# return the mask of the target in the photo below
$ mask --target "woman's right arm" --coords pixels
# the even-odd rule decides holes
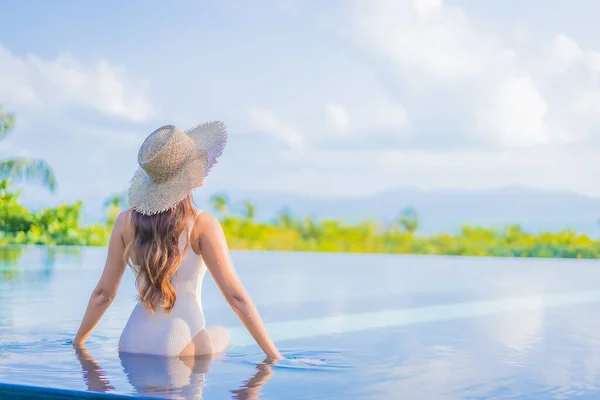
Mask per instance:
[[[278,360],[282,357],[267,333],[262,320],[255,306],[245,290],[233,266],[224,233],[218,219],[203,211],[198,217],[197,226],[200,233],[200,246],[202,254],[207,266],[217,285],[232,308],[252,336],[268,357]]]

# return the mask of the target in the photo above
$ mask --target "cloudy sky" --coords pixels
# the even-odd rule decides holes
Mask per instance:
[[[600,38],[595,27],[600,5],[596,0],[549,1],[537,0],[252,0],[184,0],[172,2],[138,0],[90,2],[55,0],[51,2],[4,0],[0,28],[0,104],[17,114],[17,128],[0,146],[0,156],[23,155],[44,158],[53,166],[60,186],[56,195],[28,185],[24,193],[28,201],[53,203],[78,199],[99,199],[125,190],[136,165],[137,149],[147,134],[164,123],[185,127],[207,120],[223,120],[229,125],[230,146],[207,184],[208,190],[273,189],[319,196],[361,196],[400,186],[447,187],[473,189],[515,185],[564,190],[599,196],[600,146]]]

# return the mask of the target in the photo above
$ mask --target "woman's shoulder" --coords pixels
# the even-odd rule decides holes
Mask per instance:
[[[119,233],[127,242],[127,238],[133,235],[132,211],[131,209],[127,209],[120,212],[117,217],[114,224],[113,229],[113,233]]]
[[[216,238],[223,234],[220,222],[215,216],[208,212],[204,211],[200,211],[196,216],[192,233],[193,241],[193,249],[197,254],[201,254],[200,246],[203,239],[208,239],[211,243]]]
[[[195,224],[197,229],[198,229],[202,232],[207,232],[212,230],[217,227],[220,227],[220,222],[218,218],[209,212],[205,211],[201,211],[197,213]]]

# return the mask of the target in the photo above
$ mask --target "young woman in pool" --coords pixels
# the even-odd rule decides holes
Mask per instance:
[[[207,174],[223,152],[227,139],[226,129],[223,123],[211,122],[200,125],[185,132],[173,126],[164,126],[151,133],[141,146],[138,156],[140,167],[133,177],[129,191],[130,209],[119,214],[110,239],[106,263],[100,279],[92,293],[84,316],[73,343],[75,347],[83,345],[115,296],[127,264],[135,271],[139,300],[122,333],[119,348],[121,352],[183,357],[215,354],[223,351],[228,344],[228,332],[222,327],[205,327],[200,295],[203,276],[208,269],[231,307],[268,357],[278,360],[281,356],[265,329],[259,313],[243,287],[233,267],[223,231],[218,220],[210,214],[194,209],[191,192],[202,185]]]

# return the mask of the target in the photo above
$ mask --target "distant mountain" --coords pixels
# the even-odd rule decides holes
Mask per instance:
[[[400,188],[365,197],[328,197],[320,198],[275,191],[241,191],[231,190],[227,192],[231,202],[232,211],[241,213],[243,209],[243,201],[250,200],[255,204],[259,221],[273,219],[286,205],[295,216],[313,215],[318,218],[328,218],[343,219],[349,222],[365,219],[374,219],[384,222],[394,220],[405,207],[412,206],[418,211],[421,221],[420,233],[446,232],[455,232],[464,224],[474,224],[486,226],[502,226],[512,223],[518,223],[531,231],[548,230],[556,230],[568,228],[594,235],[600,234],[600,226],[596,223],[600,217],[600,199],[562,191],[550,191],[519,187],[507,187],[498,189],[482,190],[442,189],[424,190],[413,188]],[[103,200],[83,198],[86,208],[86,221],[90,222],[102,218],[102,206]],[[208,201],[211,194],[199,190],[195,198],[198,207],[210,209]],[[35,204],[27,204],[36,208]]]

